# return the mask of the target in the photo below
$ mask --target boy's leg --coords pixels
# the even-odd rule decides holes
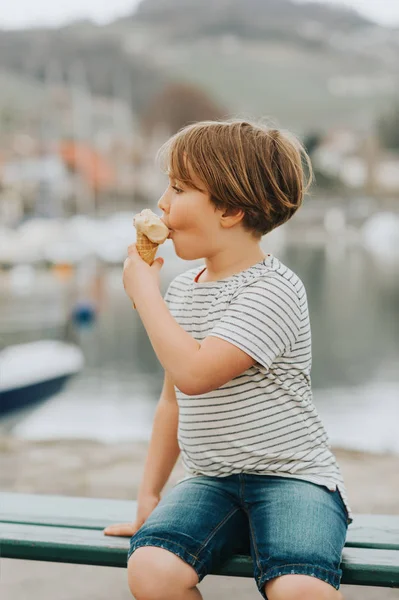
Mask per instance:
[[[340,566],[342,551],[345,541],[347,529],[347,512],[338,491],[332,492],[325,487],[299,479],[275,476],[244,475],[244,493],[251,534],[251,551],[254,562],[256,583],[263,597],[269,600],[340,600],[339,586],[342,573]]]
[[[329,584],[309,576],[303,575],[285,575],[268,581],[265,586],[265,594],[268,600],[343,600],[342,594]]]
[[[195,586],[216,566],[222,563],[241,548],[246,547],[249,553],[249,539],[248,524],[245,514],[240,507],[236,494],[238,488],[236,476],[221,478],[201,476],[182,481],[166,494],[142,526],[131,538],[128,567],[129,585],[136,600],[179,600],[201,600],[201,595]]]
[[[201,600],[202,596],[196,586],[199,578],[194,568],[189,565],[173,553],[158,547],[147,546],[138,548],[129,559],[128,566],[128,580],[130,591],[136,600]]]

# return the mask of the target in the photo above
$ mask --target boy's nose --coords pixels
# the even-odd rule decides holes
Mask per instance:
[[[158,208],[159,208],[163,211],[166,212],[167,204],[165,200],[165,195],[163,194],[159,200],[157,204]]]

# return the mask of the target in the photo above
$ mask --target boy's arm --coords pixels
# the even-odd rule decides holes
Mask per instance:
[[[219,388],[257,364],[268,370],[276,359],[294,346],[302,330],[306,331],[307,324],[306,297],[304,287],[298,281],[296,285],[286,278],[277,276],[269,279],[265,278],[257,280],[238,291],[217,323],[201,343],[196,340],[178,324],[171,314],[154,281],[144,289],[139,287],[135,298],[139,314],[157,356],[164,369],[169,372],[179,390],[189,396],[207,393]]]
[[[201,343],[197,341],[177,323],[169,311],[168,307],[157,288],[146,288],[146,298],[141,293],[137,294],[136,307],[158,359],[166,371],[170,373],[178,389],[187,395],[199,395],[218,388],[247,370],[258,361],[232,343],[218,338],[209,336]]]
[[[159,270],[161,266],[160,259],[156,259],[151,266],[147,265],[139,255],[135,243],[128,247],[128,258],[124,261],[123,282],[126,293],[133,300],[158,359],[165,371],[169,373],[177,388],[187,395],[195,395],[203,393],[202,389],[205,384],[208,391],[219,387],[244,372],[257,361],[242,349],[242,345],[230,344],[230,339],[215,347],[204,349],[204,345],[200,343],[181,327],[171,314],[166,303],[162,297],[159,287]],[[214,343],[211,339],[209,346]]]
[[[160,501],[160,494],[172,471],[180,452],[177,440],[178,416],[178,407],[173,383],[169,374],[165,372],[164,384],[155,414],[150,443],[138,496],[137,512],[135,521],[131,523],[122,523],[108,526],[104,531],[105,535],[118,536],[132,536],[141,526]]]
[[[159,495],[163,489],[177,461],[180,451],[177,440],[178,418],[178,406],[173,382],[168,372],[165,372],[164,382],[163,387],[156,411],[153,424],[152,433],[139,492],[139,497],[149,495]]]

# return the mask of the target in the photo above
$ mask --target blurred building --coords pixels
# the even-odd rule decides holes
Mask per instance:
[[[399,152],[382,149],[376,137],[372,135],[365,136],[349,129],[337,129],[330,132],[313,152],[312,159],[316,168],[327,175],[337,179],[350,189],[383,196],[399,194]]]

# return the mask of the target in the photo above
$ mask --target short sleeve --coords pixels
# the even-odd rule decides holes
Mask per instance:
[[[267,277],[240,288],[234,295],[228,307],[222,317],[208,335],[223,339],[235,345],[251,356],[268,370],[276,358],[282,355],[293,346],[298,336],[301,322],[301,311],[298,295],[293,284],[283,278],[275,277]]]

